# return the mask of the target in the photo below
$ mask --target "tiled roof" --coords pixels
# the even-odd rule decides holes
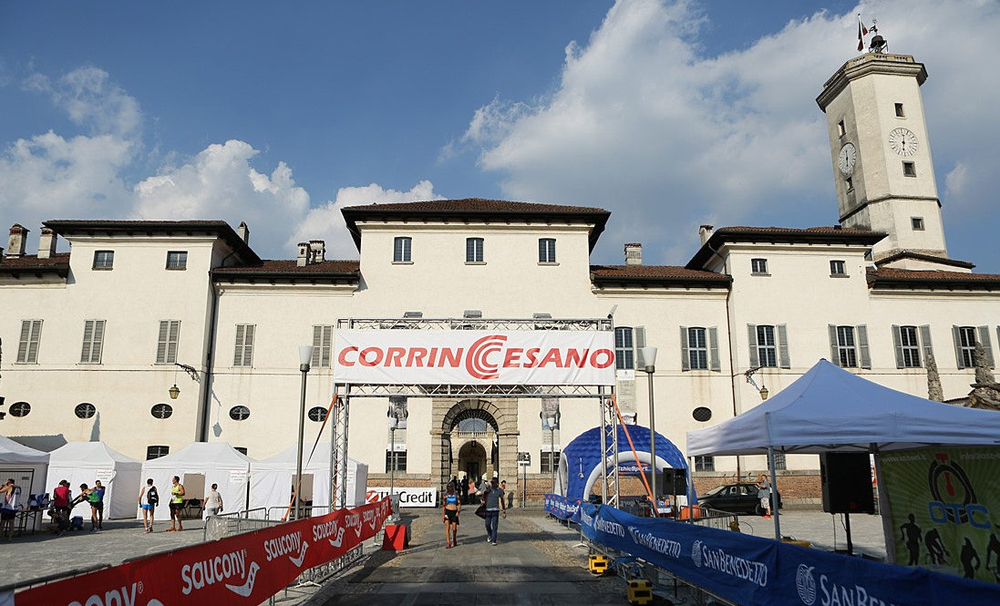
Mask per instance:
[[[70,253],[57,253],[47,259],[40,259],[35,255],[25,255],[18,257],[0,257],[0,275],[7,274],[16,275],[50,273],[55,273],[63,277],[68,276]]]
[[[293,279],[315,280],[320,279],[357,281],[360,261],[352,260],[329,260],[299,267],[296,260],[265,260],[258,264],[214,268],[212,275],[218,279],[226,279],[233,280],[238,279],[259,280],[280,279],[284,280]]]
[[[956,289],[967,290],[1000,290],[1000,274],[987,274],[933,270],[908,270],[882,267],[877,269],[867,269],[867,280],[870,287],[875,288],[911,288],[915,287]]]
[[[593,283],[597,285],[616,284],[669,284],[678,285],[689,284],[705,286],[728,286],[733,279],[728,275],[705,271],[688,269],[680,266],[622,265],[592,265],[590,269]]]
[[[589,235],[590,249],[593,249],[610,216],[610,211],[594,207],[570,206],[471,198],[465,199],[424,201],[390,204],[376,204],[348,207],[341,209],[347,226],[360,252],[360,231],[357,226],[358,221],[402,220],[459,221],[548,221],[586,223],[593,223],[594,226]]]
[[[876,265],[880,266],[902,259],[911,259],[970,269],[975,267],[974,263],[957,260],[914,251],[901,250],[876,261]]]
[[[858,229],[834,227],[793,228],[737,226],[720,228],[714,231],[708,241],[699,249],[685,267],[692,269],[700,269],[712,258],[725,242],[776,243],[848,244],[870,246],[883,239],[886,233]]]
[[[51,220],[43,222],[44,226],[49,228],[61,235],[68,236],[99,233],[133,235],[164,233],[203,233],[212,234],[224,240],[245,262],[254,263],[260,261],[259,257],[226,221],[216,220],[153,221],[143,220]]]

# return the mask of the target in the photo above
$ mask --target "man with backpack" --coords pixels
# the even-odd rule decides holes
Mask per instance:
[[[155,509],[159,501],[158,492],[151,477],[146,482],[146,486],[142,488],[139,497],[139,503],[143,511],[144,528],[146,533],[151,533],[153,530],[153,525]],[[145,496],[145,502],[142,500]]]

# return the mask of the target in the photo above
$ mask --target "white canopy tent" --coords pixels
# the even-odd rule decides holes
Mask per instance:
[[[688,457],[701,456],[768,454],[772,486],[777,489],[773,455],[775,451],[789,453],[819,453],[833,451],[881,453],[890,450],[903,450],[938,444],[987,446],[1000,444],[1000,414],[994,411],[972,409],[936,402],[890,389],[867,380],[821,359],[806,373],[772,398],[744,413],[711,427],[686,433]],[[779,516],[776,509],[774,517],[776,537],[780,538]],[[883,496],[882,474],[878,472],[879,494]]]
[[[21,490],[20,505],[27,510],[30,495],[51,492],[46,483],[46,474],[50,457],[49,453],[33,449],[0,435],[0,483],[4,482],[9,478],[13,478]]]
[[[196,442],[172,454],[143,462],[140,485],[136,490],[136,496],[148,477],[152,478],[160,496],[160,503],[155,512],[155,519],[160,520],[170,519],[168,505],[170,498],[171,478],[176,475],[180,477],[186,491],[185,500],[204,498],[213,483],[217,484],[228,512],[243,509],[245,505],[251,459],[232,448],[227,442]]]
[[[80,484],[86,483],[89,487],[93,487],[96,480],[100,479],[106,490],[104,497],[104,514],[106,518],[134,518],[136,511],[136,500],[141,480],[142,462],[128,457],[112,449],[102,442],[70,442],[50,453],[46,486],[54,487],[62,480],[68,480],[73,493],[77,495]],[[88,509],[84,518],[89,518],[89,509],[84,503],[77,506]]]
[[[287,507],[291,501],[297,461],[295,445],[270,458],[254,461],[251,465],[251,508],[264,507]],[[309,455],[313,447],[305,445],[302,458],[303,487],[301,493],[301,500],[310,501],[314,507],[327,507],[330,503],[330,443],[319,443],[310,461]],[[368,466],[349,457],[347,480],[347,508],[363,505],[366,498]]]

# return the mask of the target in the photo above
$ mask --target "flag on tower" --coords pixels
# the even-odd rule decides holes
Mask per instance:
[[[863,40],[863,36],[868,34],[868,30],[864,26],[862,22],[859,13],[858,18],[858,47],[857,49],[859,52],[863,50],[864,43]]]

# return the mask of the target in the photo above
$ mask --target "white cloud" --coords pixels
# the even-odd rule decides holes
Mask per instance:
[[[812,225],[835,223],[836,210],[825,118],[813,100],[828,77],[855,53],[856,13],[878,15],[892,52],[910,53],[927,64],[932,76],[922,90],[936,160],[945,165],[982,169],[1000,162],[1000,151],[991,146],[968,146],[968,139],[995,140],[1000,133],[1000,109],[993,101],[1000,92],[1000,77],[967,58],[1000,53],[1000,11],[996,2],[941,3],[931,0],[889,0],[865,3],[841,16],[822,11],[756,41],[749,48],[716,56],[706,55],[700,33],[705,19],[695,3],[654,0],[618,0],[587,42],[568,44],[559,88],[550,98],[532,108],[515,100],[494,99],[476,111],[462,140],[481,145],[480,167],[501,174],[505,197],[555,203],[599,205],[616,212],[598,255],[606,259],[624,238],[646,240],[649,262],[683,262],[697,246],[697,235],[689,228],[713,216],[724,224],[787,224],[790,213]],[[957,184],[948,188],[944,204],[985,206],[990,199],[966,200]],[[985,162],[962,162],[973,154],[989,156]],[[1000,184],[996,171],[987,174],[994,191]],[[960,37],[941,34],[961,31]]]
[[[133,137],[140,126],[142,119],[139,103],[116,84],[112,83],[108,72],[92,66],[76,68],[54,82],[44,74],[34,73],[23,82],[25,89],[47,94],[56,105],[66,111],[68,116],[74,123],[89,128],[92,133],[111,134],[121,137]]]

